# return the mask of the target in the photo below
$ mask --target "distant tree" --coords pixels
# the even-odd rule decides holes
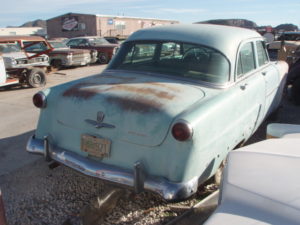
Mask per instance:
[[[288,31],[295,31],[299,29],[298,26],[297,26],[293,24],[281,24],[275,27],[275,29],[279,31],[279,30]]]

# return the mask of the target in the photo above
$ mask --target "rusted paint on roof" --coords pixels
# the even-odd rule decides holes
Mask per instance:
[[[152,100],[140,97],[132,98],[120,97],[108,96],[106,100],[110,103],[115,104],[121,108],[122,110],[129,111],[134,111],[142,113],[151,113],[160,111],[161,108],[163,104],[157,101]]]
[[[88,85],[95,85],[92,83],[78,83],[66,90],[63,94],[64,97],[73,97],[81,99],[88,99],[94,96],[98,93],[98,90],[95,88],[87,88]]]
[[[14,35],[16,36],[11,35],[13,36],[0,36],[0,42],[11,41],[17,41],[21,40],[28,41],[42,41],[46,42],[47,41],[43,38],[39,36],[22,36]]]

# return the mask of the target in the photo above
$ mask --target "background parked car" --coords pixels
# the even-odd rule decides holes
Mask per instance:
[[[300,105],[300,32],[286,32],[281,35],[278,39],[278,41],[273,42],[268,45],[268,50],[270,55],[273,60],[282,60],[286,61],[289,65],[289,73],[287,79],[287,85],[291,85],[291,96],[296,105]]]
[[[98,62],[102,64],[105,64],[109,62],[112,58],[116,52],[119,46],[118,44],[112,44],[110,43],[102,37],[92,36],[88,36],[84,37],[71,38],[66,44],[71,48],[88,49],[92,49],[97,50],[98,54],[97,56],[98,58]]]
[[[76,66],[89,65],[87,64],[95,63],[97,60],[97,52],[96,50],[74,49],[70,49],[64,42],[60,41],[48,41],[51,46],[53,47],[53,51],[52,51],[48,54],[50,58],[50,65],[57,68],[63,67]]]
[[[285,62],[270,62],[263,39],[257,32],[247,29],[225,26],[201,24],[154,27],[138,31],[131,35],[122,45],[117,54],[102,74],[57,86],[38,93],[34,96],[36,106],[42,109],[35,135],[28,140],[27,152],[45,155],[47,160],[53,160],[70,167],[87,175],[132,187],[138,192],[145,190],[153,191],[169,201],[179,201],[187,198],[196,192],[199,185],[214,175],[230,151],[243,143],[251,136],[266,117],[277,108],[280,102],[288,68]]]
[[[106,40],[110,43],[115,44],[119,44],[119,42],[117,38],[115,37],[104,37],[105,39]]]
[[[49,65],[49,57],[45,54],[52,50],[51,46],[42,38],[38,37],[26,36],[2,36],[0,39],[0,52],[2,55],[4,60],[6,71],[8,76],[13,79],[17,79],[21,84],[27,84],[33,87],[45,86],[46,81],[46,70]],[[33,41],[44,50],[37,53],[31,53],[26,51],[27,47],[31,47],[31,44],[29,42]]]

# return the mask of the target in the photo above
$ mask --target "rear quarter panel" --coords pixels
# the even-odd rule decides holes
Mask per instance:
[[[204,102],[182,116],[186,120],[190,122],[194,128],[193,143],[192,148],[189,153],[182,179],[187,180],[201,174],[199,181],[201,183],[214,174],[222,161],[226,157],[228,152],[235,148],[238,144],[247,140],[262,122],[265,114],[264,109],[265,94],[264,83],[261,77],[254,75],[249,78],[251,80],[246,92],[241,89],[242,81],[229,88],[221,91],[220,93]]]

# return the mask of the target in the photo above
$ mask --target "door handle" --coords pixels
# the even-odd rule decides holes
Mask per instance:
[[[245,90],[248,85],[248,83],[246,83],[242,85],[239,87],[243,90]]]
[[[266,76],[267,72],[268,71],[263,71],[262,74],[264,76]]]

